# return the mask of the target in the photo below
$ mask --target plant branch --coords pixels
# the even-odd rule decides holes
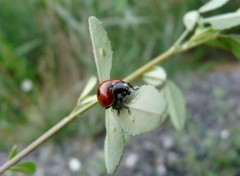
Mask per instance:
[[[187,29],[186,29],[177,40],[173,45],[172,47],[171,47],[166,51],[162,54],[153,59],[144,65],[128,76],[123,81],[130,82],[141,76],[149,70],[154,66],[158,64],[164,60],[181,51],[181,44],[187,36],[188,35],[190,31]]]
[[[178,47],[188,35],[190,32],[190,30],[186,29],[185,30],[182,34],[177,40],[174,44],[174,46]]]
[[[217,34],[209,36],[205,38],[203,38],[203,39],[193,43],[188,44],[187,42],[181,46],[180,51],[181,52],[183,52],[193,48],[200,45],[205,43],[211,40],[218,38],[220,34],[219,33],[215,33]]]
[[[10,160],[3,164],[0,168],[0,175],[6,171],[8,169],[15,164],[20,160],[29,154],[39,146],[47,140],[57,132],[78,117],[78,115],[83,113],[91,107],[97,103],[97,98],[96,100],[91,102],[85,106],[81,108],[77,111],[67,116],[63,119],[60,122],[50,129],[48,131],[38,138],[27,147]]]
[[[136,79],[137,78],[138,78],[148,71],[154,66],[158,64],[164,60],[172,56],[173,55],[178,51],[176,47],[172,46],[174,47],[170,47],[169,50],[168,50],[162,54],[153,59],[141,67],[131,74],[125,78],[123,80],[127,82],[130,82]]]

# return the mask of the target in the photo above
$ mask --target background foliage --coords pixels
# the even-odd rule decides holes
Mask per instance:
[[[93,0],[55,0],[51,1],[45,0],[29,0],[15,1],[1,0],[0,5],[0,139],[0,149],[14,143],[21,143],[28,142],[52,126],[71,110],[80,91],[91,75],[96,75],[87,23],[88,17],[93,15],[98,17],[102,22],[107,32],[113,48],[113,77],[123,78],[138,67],[163,51],[173,43],[183,30],[182,15],[191,9],[196,9],[208,0],[197,0],[193,1],[183,0],[171,0],[167,1],[151,0],[147,1],[123,0],[115,2],[110,0],[101,1]],[[227,57],[234,60],[233,56],[224,54],[220,56],[218,51],[203,46],[181,57],[179,56],[166,62],[164,66],[170,74],[198,68],[205,69],[226,61],[222,59]],[[86,136],[91,137],[101,134],[104,129],[103,113],[96,106],[93,111],[87,113],[87,118],[81,118],[69,128],[62,130],[55,139],[60,142],[65,136]],[[230,11],[240,4],[237,0],[233,0],[230,4],[225,7],[210,13],[226,12]],[[29,90],[23,87],[29,81],[31,85]],[[210,60],[215,57],[219,58],[216,60]],[[26,134],[25,130],[32,131]],[[122,65],[127,65],[123,70]]]

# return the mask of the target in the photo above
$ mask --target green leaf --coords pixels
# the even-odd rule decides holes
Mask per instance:
[[[34,163],[32,162],[25,162],[21,163],[11,167],[9,170],[13,172],[19,172],[25,174],[32,174],[36,171],[36,167]]]
[[[238,43],[240,44],[240,34],[231,34],[229,35],[231,39],[232,39]]]
[[[240,59],[240,35],[230,35],[231,41],[231,42],[228,46],[232,53],[239,59]]]
[[[17,145],[14,145],[12,148],[10,154],[9,152],[8,160],[12,159],[15,155],[16,157],[16,155],[18,152]]]
[[[167,75],[164,69],[165,68],[163,68],[159,66],[154,66],[151,70],[143,75],[143,81],[156,87],[162,85],[166,79],[167,77]]]
[[[227,3],[228,2],[230,1],[228,0],[212,0],[208,2],[201,7],[199,8],[199,12],[202,13],[203,13],[214,10],[221,7]]]
[[[89,105],[89,104],[94,102],[94,100],[95,102],[97,98],[96,95],[91,95],[86,97],[75,106],[71,113],[72,114],[81,109],[85,108],[85,106]]]
[[[239,59],[240,59],[240,35],[236,34],[231,34],[229,35],[224,35],[224,36],[214,40],[210,41],[207,43],[208,45],[223,49],[231,52]]]
[[[171,81],[167,81],[163,89],[164,94],[166,98],[167,103],[168,113],[172,122],[177,130],[181,130],[183,128],[185,121],[186,117],[186,113],[185,100],[183,95],[179,88]]]
[[[183,21],[186,28],[191,31],[192,29],[193,31],[193,29],[197,23],[199,19],[199,12],[195,10],[191,11],[190,11],[185,14],[183,18]]]
[[[92,43],[94,56],[98,74],[99,80],[101,82],[110,78],[110,73],[112,65],[112,52],[110,42],[108,39],[107,34],[103,28],[99,20],[95,17],[90,17],[88,21],[89,21],[89,29]]]
[[[105,154],[105,161],[108,175],[109,174],[113,174],[117,168],[119,164],[123,154],[125,144],[124,139],[124,133],[120,125],[113,115],[113,114],[109,108],[107,111],[106,109],[106,134],[104,150]]]
[[[162,118],[160,122],[160,124],[164,122],[165,122],[169,115],[168,112],[168,108],[166,107],[162,116]]]
[[[202,19],[201,22],[206,23],[210,23],[214,29],[219,30],[224,30],[232,28],[240,25],[240,12],[232,12],[234,13],[230,13],[214,16],[207,18]]]
[[[211,28],[213,27],[209,27],[207,28],[196,29],[196,31],[192,37],[187,41],[187,44],[195,43],[203,40],[217,34],[219,32],[213,29]]]
[[[154,128],[158,127],[164,115],[164,111],[166,107],[166,103],[163,95],[154,87],[150,85],[143,85],[137,90],[133,92],[130,96],[126,97],[126,99],[124,102],[130,109],[131,113],[129,114],[127,110],[123,107],[120,111],[120,116],[118,116],[116,111],[113,112],[115,118],[117,119],[124,131],[132,135],[136,135],[153,130]]]
[[[96,95],[92,95],[90,96],[89,94],[95,86],[97,82],[97,81],[96,77],[92,76],[88,81],[86,85],[79,98],[78,99],[77,103],[72,112],[73,113],[80,109],[81,108],[82,108],[89,103],[90,103],[96,100]]]
[[[84,98],[79,105],[80,106],[86,105],[96,100],[96,95],[94,94],[95,95],[91,95]]]
[[[88,81],[78,100],[78,104],[79,103],[85,98],[86,98],[93,89],[93,87],[94,89],[97,82],[97,78],[94,76],[92,76]]]

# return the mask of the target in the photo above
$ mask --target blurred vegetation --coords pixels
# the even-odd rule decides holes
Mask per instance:
[[[88,78],[92,75],[97,75],[94,63],[87,22],[89,16],[97,16],[103,23],[110,39],[114,53],[114,60],[112,77],[123,78],[140,66],[169,47],[183,31],[182,16],[189,10],[196,9],[208,0],[171,0],[167,1],[153,0],[146,1],[128,0],[115,1],[109,0],[102,1],[92,0],[51,0],[24,0],[18,1],[0,0],[0,139],[0,146],[17,143],[29,142],[48,129],[69,113]],[[60,141],[66,136],[96,136],[104,130],[104,119],[100,107],[96,107],[86,114],[86,118],[82,118],[67,128],[61,131],[55,139]],[[192,51],[190,61],[185,61],[181,64],[182,70],[186,68],[194,68],[198,63],[198,59],[206,55],[206,48],[202,48]],[[165,67],[171,72],[181,71],[176,61],[179,56],[174,59],[166,62]],[[227,11],[234,8],[237,0],[221,10]],[[217,52],[207,51],[211,55]],[[27,83],[30,87],[25,89]]]

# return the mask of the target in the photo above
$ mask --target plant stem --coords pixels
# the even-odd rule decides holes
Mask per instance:
[[[215,39],[219,37],[219,33],[214,34],[216,35],[209,36],[205,38],[204,38],[201,40],[197,42],[189,44],[188,43],[184,44],[179,48],[179,52],[183,52],[195,47],[205,43],[211,40]]]
[[[67,116],[41,136],[38,138],[27,147],[10,160],[3,164],[0,168],[0,175],[6,171],[8,169],[15,164],[20,160],[29,154],[39,146],[52,136],[61,129],[78,117],[78,115],[83,113],[91,107],[95,105],[97,102],[97,98],[96,100],[91,102],[85,106],[81,108],[77,111]]]
[[[176,53],[177,53],[178,50],[177,47],[173,47],[175,46],[171,47],[167,50],[167,51],[162,54],[158,56],[141,67],[131,74],[125,78],[123,80],[127,82],[130,82],[136,79],[137,78],[141,77],[140,76],[148,71],[154,66],[158,64],[164,60],[168,58]]]
[[[178,47],[180,45],[190,32],[188,29],[185,29],[185,30],[182,34],[174,44],[174,46]]]
[[[187,29],[186,29],[177,40],[173,45],[172,47],[171,47],[166,51],[162,54],[153,59],[146,64],[141,67],[137,70],[125,78],[124,81],[129,82],[130,82],[138,78],[149,70],[154,66],[158,64],[164,60],[175,54],[179,52],[181,48],[181,46],[180,46],[184,39],[186,38],[190,31]]]

